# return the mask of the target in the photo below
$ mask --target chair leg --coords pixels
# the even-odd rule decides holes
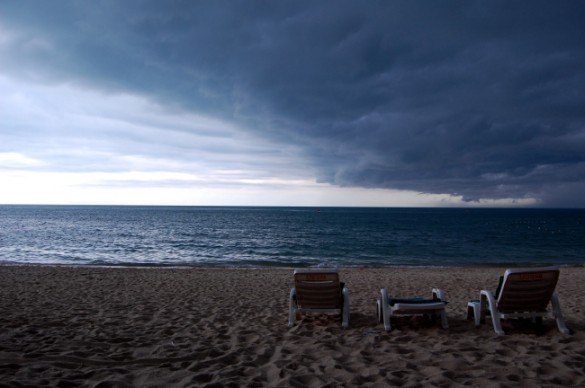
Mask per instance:
[[[379,324],[383,323],[383,315],[381,302],[379,297],[376,302],[376,311],[377,323]]]
[[[481,322],[481,302],[479,301],[469,301],[467,307],[467,320],[473,320],[476,327],[479,327]]]
[[[384,287],[382,290],[381,288],[381,296],[379,300],[380,301],[383,320],[385,330],[388,332],[392,330],[391,323],[390,314],[391,316],[390,309],[387,291]]]
[[[467,306],[467,311],[466,320],[468,320],[468,321],[473,319],[475,322],[474,317],[475,315],[474,310],[475,310],[473,305],[472,305],[470,301]]]
[[[441,322],[443,329],[448,329],[449,325],[448,324],[447,314],[445,310],[443,309],[441,312]]]
[[[480,302],[482,311],[482,315],[485,310],[484,308],[487,299],[487,302],[490,312],[493,326],[494,330],[498,336],[506,335],[502,328],[501,323],[501,317],[497,309],[496,301],[491,292],[483,290],[480,294]]]
[[[343,302],[342,323],[342,327],[344,328],[348,328],[349,326],[350,314],[349,293],[349,289],[344,287],[342,291],[343,297]]]
[[[389,310],[389,307],[386,307],[384,313],[383,312],[384,327],[387,332],[390,332],[392,329],[391,322],[391,318]]]
[[[553,314],[557,324],[558,329],[561,333],[567,335],[571,333],[569,329],[566,325],[562,313],[558,296],[556,292],[554,292],[551,298],[551,302],[553,310]]]
[[[290,328],[294,325],[296,313],[296,289],[292,288],[290,292],[289,301],[289,312],[288,327]]]

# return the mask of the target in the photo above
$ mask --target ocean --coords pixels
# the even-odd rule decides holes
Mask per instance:
[[[351,208],[245,207],[158,207],[124,206],[20,206],[0,205],[0,264],[92,265],[111,266],[205,266],[228,267],[311,267],[330,266],[345,267],[428,266],[528,266],[543,265],[580,266],[585,263],[585,210],[553,209]]]

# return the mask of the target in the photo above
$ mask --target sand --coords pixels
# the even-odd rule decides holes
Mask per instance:
[[[584,312],[585,268],[562,268],[558,291],[567,323],[574,332],[571,336],[560,335],[553,320],[546,320],[543,328],[514,324],[503,325],[508,335],[496,338],[490,323],[477,328],[466,317],[466,301],[478,297],[480,288],[494,288],[503,268],[381,269],[341,269],[341,276],[350,290],[351,320],[349,329],[342,330],[338,316],[306,316],[291,329],[287,327],[288,297],[292,281],[292,269],[193,269],[2,266],[0,270],[0,386],[179,387],[202,386],[283,386],[311,387],[330,386],[585,386],[585,316]],[[394,330],[387,334],[375,320],[375,303],[380,287],[386,287],[396,296],[430,296],[432,286],[444,289],[448,299],[449,330],[420,317],[402,317],[393,321]]]

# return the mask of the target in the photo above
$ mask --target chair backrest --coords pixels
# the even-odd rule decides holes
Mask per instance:
[[[321,271],[309,270],[295,270],[294,275],[294,280],[297,298],[297,303],[300,308],[311,309],[337,309],[342,307],[342,302],[341,285],[338,273],[334,270],[325,270]]]
[[[497,307],[500,312],[533,311],[542,311],[546,310],[556,286],[559,276],[559,269],[556,267],[545,267],[547,268],[510,269],[506,270],[500,292],[497,301]]]

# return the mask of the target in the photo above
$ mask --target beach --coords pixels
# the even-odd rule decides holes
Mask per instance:
[[[478,328],[466,318],[466,301],[478,298],[481,288],[494,289],[505,268],[484,267],[406,268],[342,268],[339,275],[350,291],[350,327],[343,330],[338,316],[306,315],[291,328],[287,328],[289,291],[293,285],[292,269],[172,268],[125,268],[46,266],[0,266],[0,386],[177,387],[204,386],[275,386],[316,387],[329,386],[583,386],[585,382],[585,316],[583,298],[585,290],[585,268],[574,267],[562,268],[557,289],[565,319],[573,333],[566,337],[558,331],[553,320],[547,319],[541,329],[529,325],[505,323],[506,336],[496,337],[490,321]],[[388,334],[376,320],[375,303],[381,286],[397,297],[430,296],[432,287],[444,289],[448,302],[449,330],[420,317],[400,317],[393,321],[393,330]]]

